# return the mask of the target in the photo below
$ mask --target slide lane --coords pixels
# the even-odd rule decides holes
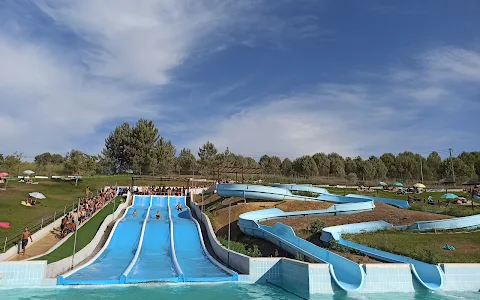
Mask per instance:
[[[152,204],[146,225],[142,247],[138,259],[133,267],[126,276],[126,283],[135,283],[156,281],[167,282],[178,282],[179,278],[175,268],[172,256],[172,251],[170,241],[170,225],[168,213],[168,196],[152,196]],[[157,212],[159,212],[161,219],[156,219]]]
[[[186,206],[185,197],[173,196],[169,196],[170,205],[169,205],[173,226],[173,236],[175,255],[179,265],[183,273],[185,281],[194,282],[238,281],[238,274],[235,272],[226,268],[209,255],[203,242],[199,225],[193,218],[191,214],[190,209]],[[176,208],[178,203],[181,203],[183,210],[179,212]]]
[[[67,285],[71,284],[75,285],[82,284],[88,285],[101,284],[117,284],[121,283],[121,276],[134,257],[139,243],[144,220],[147,216],[151,198],[150,196],[134,196],[133,205],[129,207],[121,220],[117,221],[111,234],[105,245],[98,254],[94,257],[85,265],[77,268],[57,278],[57,283]],[[137,210],[137,217],[132,216],[134,210]]]

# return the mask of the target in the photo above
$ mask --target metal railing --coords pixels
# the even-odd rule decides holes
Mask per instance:
[[[20,241],[22,233],[25,227],[28,227],[29,231],[32,235],[37,232],[59,219],[74,211],[77,207],[79,203],[72,203],[71,209],[70,211],[70,206],[66,206],[40,218],[24,226],[5,236],[0,238],[0,242],[4,244],[2,246],[0,249],[2,249],[4,253],[11,248],[16,246]]]

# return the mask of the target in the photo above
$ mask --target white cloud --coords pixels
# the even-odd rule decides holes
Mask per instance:
[[[63,44],[69,40],[43,40],[39,37],[26,37],[26,26],[44,26],[44,24],[22,23],[23,15],[9,15],[9,26],[0,27],[0,124],[2,128],[0,135],[3,153],[10,153],[18,150],[33,155],[46,151],[65,152],[74,147],[98,151],[102,146],[94,135],[100,126],[112,120],[118,123],[140,117],[158,119],[175,107],[164,107],[165,101],[160,99],[152,105],[148,89],[165,85],[171,81],[170,72],[199,51],[212,32],[230,23],[233,12],[243,9],[241,5],[234,2],[210,0],[199,1],[183,0],[143,1],[141,5],[134,1],[121,0],[103,1],[90,0],[74,1],[46,1],[36,2],[44,13],[50,17],[58,29],[65,29],[75,34],[74,39],[83,39],[87,47],[79,49],[71,49],[72,55],[60,53],[55,43]],[[94,146],[84,145],[93,137]],[[82,64],[70,57],[77,55]]]
[[[281,96],[264,99],[254,106],[223,119],[216,120],[214,130],[205,129],[205,133],[192,141],[191,146],[198,145],[209,139],[221,149],[228,147],[233,151],[258,158],[265,153],[278,155],[282,157],[296,157],[317,152],[336,152],[346,156],[380,154],[387,150],[396,153],[407,150],[429,151],[472,142],[470,129],[460,130],[455,125],[461,124],[461,113],[454,117],[453,113],[466,108],[480,112],[480,107],[475,98],[464,97],[460,91],[474,80],[480,69],[471,68],[480,60],[480,52],[469,51],[458,49],[449,49],[444,55],[437,51],[427,53],[415,69],[392,68],[388,79],[376,85],[359,83],[343,84],[321,84],[315,89],[285,98]]]

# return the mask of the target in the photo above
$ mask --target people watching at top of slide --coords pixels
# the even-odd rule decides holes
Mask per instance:
[[[169,187],[163,186],[161,187],[151,186],[149,187],[134,187],[133,193],[139,195],[161,195],[182,196],[186,196],[187,194],[188,188],[184,187]]]

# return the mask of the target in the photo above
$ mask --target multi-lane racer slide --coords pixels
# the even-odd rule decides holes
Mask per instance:
[[[238,274],[222,265],[212,258],[207,251],[203,242],[199,224],[193,219],[184,197],[164,196],[134,196],[133,205],[127,209],[122,219],[116,223],[105,245],[96,256],[87,263],[59,277],[56,283],[65,285],[76,284],[111,284],[153,282],[174,282],[193,281],[198,282],[231,281],[238,280]],[[178,202],[182,207],[181,211],[176,209]],[[137,215],[132,215],[136,209]],[[157,210],[160,216],[157,220]]]

